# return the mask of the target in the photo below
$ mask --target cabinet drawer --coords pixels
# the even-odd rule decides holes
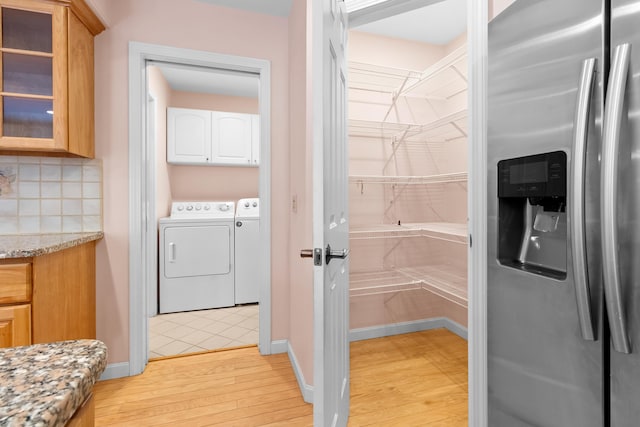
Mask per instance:
[[[31,301],[32,284],[31,263],[18,263],[14,264],[4,264],[0,265],[0,304],[27,302]]]

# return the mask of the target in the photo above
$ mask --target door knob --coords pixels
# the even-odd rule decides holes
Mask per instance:
[[[332,250],[329,244],[326,246],[325,259],[326,264],[329,264],[330,260],[336,258],[341,259],[345,259],[348,255],[349,254],[349,250],[348,249],[336,250]]]

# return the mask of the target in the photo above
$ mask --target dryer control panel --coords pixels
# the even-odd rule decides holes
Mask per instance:
[[[186,201],[182,202],[172,202],[170,218],[177,219],[200,218],[233,218],[235,203],[232,201]]]

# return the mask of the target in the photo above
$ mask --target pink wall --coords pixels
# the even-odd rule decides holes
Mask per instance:
[[[259,169],[255,167],[190,166],[167,164],[165,155],[163,158],[158,158],[158,163],[163,163],[168,175],[168,179],[170,183],[171,197],[168,204],[162,205],[158,204],[158,210],[166,216],[170,213],[170,202],[184,200],[203,200],[236,201],[242,198],[258,197]],[[189,108],[244,113],[257,114],[259,108],[258,99],[254,98],[176,91],[172,91],[168,107]]]
[[[166,128],[167,124],[166,119],[166,109],[170,102],[172,91],[159,68],[151,65],[148,69],[148,81],[149,91],[156,101],[156,106],[154,114],[155,122],[156,172],[156,207],[168,207],[172,198],[169,178],[166,161],[161,161],[166,158]],[[156,223],[160,217],[167,216],[169,210],[163,209],[156,209]]]
[[[404,68],[412,70],[422,70],[437,61],[442,57],[444,50],[444,46],[432,45],[428,45],[421,42],[398,39],[363,32],[352,29],[349,33],[349,61],[373,63],[377,65]],[[416,51],[422,52],[416,56]]]
[[[178,2],[171,0],[91,0],[110,28],[95,38],[96,126],[96,157],[103,160],[104,186],[104,238],[97,246],[97,336],[106,343],[109,349],[109,363],[128,361],[129,355],[129,235],[128,116],[128,43],[134,41],[271,60],[272,161],[272,254],[289,253],[289,130],[289,110],[288,19],[263,15],[186,0]],[[289,258],[278,256],[272,256],[272,340],[287,338],[289,330]]]
[[[290,14],[289,31],[289,53],[290,75],[295,77],[291,79],[290,94],[290,108],[289,115],[291,148],[290,177],[290,194],[297,199],[297,209],[291,212],[289,259],[291,259],[290,270],[291,295],[289,308],[291,321],[289,337],[290,344],[297,358],[305,380],[309,384],[313,384],[313,267],[310,261],[299,257],[300,249],[312,247],[312,153],[311,137],[306,133],[311,129],[310,109],[308,103],[307,90],[311,83],[307,61],[308,50],[306,45],[307,33],[306,17],[307,9],[306,0],[294,0]]]
[[[214,94],[188,92],[172,90],[171,100],[169,104],[170,107],[203,109],[210,110],[254,114],[259,114],[259,102],[258,98],[245,97]]]

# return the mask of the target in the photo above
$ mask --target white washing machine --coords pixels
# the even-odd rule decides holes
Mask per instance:
[[[159,313],[165,313],[234,306],[234,245],[234,202],[173,202],[170,217],[159,219]]]
[[[260,272],[258,268],[260,256],[259,245],[259,229],[260,225],[259,204],[259,198],[240,199],[237,205],[235,221],[235,303],[239,304],[254,303],[259,301]]]

